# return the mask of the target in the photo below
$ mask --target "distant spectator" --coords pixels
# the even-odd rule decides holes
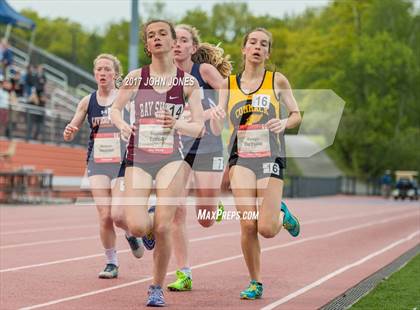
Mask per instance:
[[[384,198],[388,199],[390,197],[392,182],[391,170],[386,170],[384,175],[383,175],[381,179],[382,189],[382,194]]]
[[[35,80],[35,86],[37,94],[39,99],[42,103],[41,105],[45,106],[45,90],[46,82],[47,82],[44,70],[42,65],[38,65]]]
[[[0,93],[0,105],[2,108],[6,106],[8,107],[10,94],[9,95],[10,89],[9,91],[7,83],[4,79],[4,75],[0,75],[0,86],[1,84]]]
[[[2,84],[2,88],[3,90],[8,92],[10,96],[10,94],[13,92],[13,86],[11,82],[7,80],[2,77],[2,81],[1,79]]]
[[[416,177],[414,175],[412,182],[412,184],[414,188],[415,192],[415,196],[418,197],[418,182]]]
[[[16,97],[16,95],[14,91],[13,86],[11,82],[7,80],[3,80],[5,81],[2,81],[2,89],[7,92],[8,92],[9,96],[9,103],[11,103],[13,104],[17,102]]]
[[[3,57],[4,48],[3,43],[4,42],[0,41],[0,63],[2,63]],[[3,74],[2,70],[0,73],[3,75]]]
[[[24,94],[24,90],[23,79],[20,72],[18,71],[17,71],[10,80],[10,82],[17,97],[22,97]]]
[[[7,127],[9,116],[9,107],[10,97],[9,92],[5,89],[3,88],[4,82],[4,78],[2,74],[0,77],[1,88],[0,89],[0,136],[7,136]]]
[[[32,139],[37,140],[39,139],[39,134],[43,139],[44,115],[44,110],[41,105],[42,103],[37,94],[34,86],[31,91],[31,94],[28,99],[28,104],[36,106],[38,108],[28,108],[27,111],[28,114],[27,131],[26,139],[28,140]]]
[[[29,97],[31,95],[32,89],[34,86],[35,88],[36,73],[33,66],[32,65],[28,65],[24,78],[24,91],[25,97]]]
[[[2,47],[1,46],[2,54],[1,60],[2,66],[2,70],[3,74],[7,80],[8,71],[8,67],[13,63],[13,54],[9,47],[8,41],[6,39],[2,39],[1,43]]]

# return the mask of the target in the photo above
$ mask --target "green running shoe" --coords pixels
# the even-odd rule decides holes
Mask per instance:
[[[169,284],[167,287],[170,291],[188,291],[192,290],[192,279],[186,274],[180,270],[177,270],[176,273],[177,280],[174,282]]]
[[[253,300],[261,298],[263,294],[263,287],[262,283],[257,282],[256,280],[252,280],[249,285],[248,288],[240,293],[240,298],[243,299]]]
[[[300,231],[300,225],[298,219],[293,215],[291,213],[288,209],[285,203],[282,200],[281,205],[281,209],[284,213],[283,222],[283,226],[293,237],[297,237],[299,235]]]
[[[223,218],[223,214],[225,209],[224,210],[224,206],[222,202],[223,201],[219,201],[217,207],[217,215],[216,222],[221,222]]]

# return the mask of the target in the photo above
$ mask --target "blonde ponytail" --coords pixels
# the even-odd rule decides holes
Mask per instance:
[[[229,76],[232,70],[232,66],[229,55],[224,56],[224,50],[218,46],[208,43],[200,43],[196,52],[196,53],[192,55],[192,61],[196,63],[207,63],[212,65],[218,70],[221,75],[225,78]]]

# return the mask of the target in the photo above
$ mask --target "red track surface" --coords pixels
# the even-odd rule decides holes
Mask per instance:
[[[420,209],[417,202],[399,202],[387,201],[377,198],[337,196],[337,197],[289,200],[288,205],[301,220],[301,236],[293,239],[285,230],[273,239],[260,238],[262,251],[262,275],[265,288],[263,299],[255,301],[243,301],[238,298],[239,293],[248,283],[247,269],[242,258],[239,240],[239,222],[227,220],[208,229],[201,228],[195,221],[195,212],[189,211],[188,220],[190,240],[190,262],[193,267],[194,289],[190,292],[165,292],[167,305],[173,309],[255,309],[263,307],[285,309],[314,309],[323,305],[419,243],[420,237]],[[128,250],[128,246],[119,233],[118,242],[120,268],[119,279],[103,280],[97,278],[97,274],[104,266],[104,259],[99,241],[95,208],[86,206],[61,206],[57,207],[0,207],[0,309],[34,308],[66,309],[135,309],[144,308],[147,289],[151,278],[152,256],[149,251],[141,260],[135,259]],[[170,261],[169,271],[175,271],[174,261]],[[166,281],[174,279],[171,274]]]

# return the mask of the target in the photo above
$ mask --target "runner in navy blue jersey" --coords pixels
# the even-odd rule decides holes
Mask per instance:
[[[178,25],[176,28],[177,42],[173,50],[176,65],[196,78],[200,87],[201,103],[203,107],[206,130],[201,138],[192,138],[188,136],[181,137],[184,160],[188,163],[192,170],[191,177],[191,184],[194,184],[197,216],[201,214],[214,214],[219,202],[220,190],[224,167],[223,146],[221,135],[216,136],[211,132],[209,121],[211,108],[217,105],[217,91],[223,83],[223,79],[230,75],[231,67],[228,57],[224,56],[222,48],[206,43],[201,43],[197,29],[189,25]],[[174,291],[184,291],[192,289],[192,275],[188,260],[188,239],[186,233],[186,208],[183,206],[178,208],[174,221],[172,238],[174,246],[174,252],[178,268],[176,281],[168,285],[168,289]],[[198,222],[204,227],[211,227],[215,221],[214,217],[206,218],[198,218]],[[189,111],[187,110],[183,115],[185,119],[189,120]],[[188,187],[184,195],[188,196]]]
[[[91,131],[88,144],[87,159],[87,173],[91,190],[98,212],[100,228],[100,237],[105,250],[107,261],[105,269],[99,273],[99,278],[116,278],[118,274],[118,261],[115,247],[116,235],[114,228],[114,224],[125,231],[127,240],[134,255],[138,258],[142,257],[144,250],[140,240],[130,234],[120,204],[124,189],[124,184],[126,143],[120,137],[119,131],[112,123],[110,117],[110,110],[117,93],[115,82],[121,75],[122,71],[119,60],[115,56],[108,54],[101,54],[93,61],[95,79],[98,86],[98,90],[83,98],[78,105],[74,117],[64,130],[63,135],[65,141],[72,141],[87,116]],[[122,112],[125,118],[130,117],[125,108]]]

